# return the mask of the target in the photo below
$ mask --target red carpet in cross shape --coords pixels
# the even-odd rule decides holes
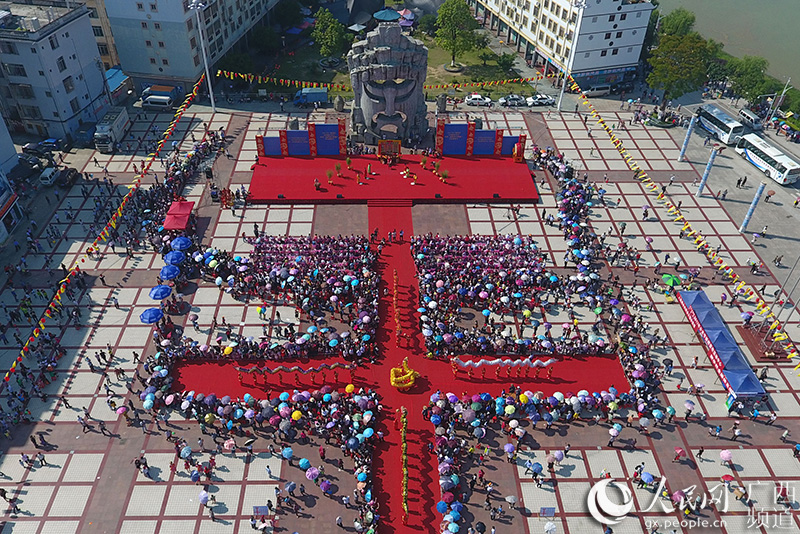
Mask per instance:
[[[495,396],[511,384],[546,393],[586,390],[600,391],[613,385],[626,390],[627,381],[616,356],[578,356],[560,357],[549,380],[542,371],[540,379],[508,377],[504,371],[497,378],[492,367],[483,380],[478,373],[472,380],[462,371],[455,377],[448,362],[425,359],[424,339],[419,331],[417,312],[419,292],[409,245],[404,243],[385,246],[379,262],[379,271],[383,281],[380,289],[388,291],[380,300],[379,312],[381,321],[377,336],[381,356],[377,364],[358,369],[353,383],[358,387],[377,388],[383,397],[384,412],[379,428],[386,434],[385,442],[378,445],[374,461],[374,490],[380,501],[380,513],[384,516],[382,532],[436,532],[440,519],[435,513],[435,504],[439,500],[438,475],[435,455],[428,453],[426,445],[434,439],[433,426],[422,418],[421,411],[434,391],[461,393],[489,392]],[[320,376],[285,373],[270,375],[244,375],[242,384],[231,364],[205,363],[190,363],[177,366],[178,387],[205,392],[210,390],[208,376],[214,376],[214,392],[241,398],[247,392],[259,398],[266,388],[276,392],[294,389],[316,389],[325,383],[341,389],[350,381],[349,371],[338,370],[335,382],[332,371],[326,371]],[[381,239],[391,230],[404,230],[406,237],[413,233],[410,206],[384,206],[369,208],[370,229],[378,229]],[[401,464],[400,433],[394,429],[393,422],[396,412],[402,405],[408,409],[409,525],[401,524]],[[416,386],[408,392],[401,392],[390,386],[390,369],[407,357],[410,367],[421,373]],[[395,270],[398,278],[398,304],[402,339],[397,340],[393,294]],[[336,359],[284,362],[288,366],[314,367],[323,362],[343,361]],[[278,363],[261,364],[274,368]]]
[[[447,184],[441,182],[431,171],[432,161],[428,162],[427,169],[423,170],[420,163],[421,156],[403,155],[400,164],[390,167],[379,162],[374,156],[352,156],[352,170],[348,170],[343,157],[262,157],[254,167],[250,185],[251,201],[257,203],[291,202],[304,203],[335,202],[340,194],[343,200],[362,202],[372,199],[386,199],[401,198],[422,201],[452,202],[485,201],[497,193],[504,202],[538,202],[538,194],[535,183],[526,164],[513,162],[510,157],[463,157],[447,156],[441,160],[440,171],[448,171]],[[416,185],[411,185],[412,180],[401,175],[406,166],[418,177]],[[368,180],[363,180],[368,163],[373,173]],[[334,166],[341,163],[342,178],[336,176]],[[361,173],[362,185],[357,184],[355,170]],[[333,171],[332,184],[328,184],[327,171]],[[314,179],[320,181],[320,190],[315,190]]]

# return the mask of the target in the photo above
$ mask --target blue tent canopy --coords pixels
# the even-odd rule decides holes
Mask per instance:
[[[149,308],[140,315],[140,319],[142,323],[147,324],[152,324],[157,322],[162,319],[164,315],[162,311],[158,308]]]
[[[695,314],[706,330],[714,328],[726,328],[724,323],[719,313],[716,309],[702,309],[698,311],[695,308]]]
[[[384,22],[388,22],[395,21],[401,18],[401,15],[396,10],[389,8],[385,8],[373,14],[373,18],[379,21]]]
[[[165,255],[164,260],[166,264],[171,265],[177,265],[183,262],[186,256],[183,252],[177,251],[171,251]]]
[[[720,359],[723,364],[724,369],[733,371],[736,370],[743,371],[750,370],[751,366],[740,358],[740,353],[734,349],[729,350],[717,351]]]
[[[190,239],[184,236],[180,236],[176,238],[171,242],[171,249],[178,251],[183,251],[191,247],[192,243]]]
[[[162,280],[171,280],[175,278],[180,274],[180,270],[177,266],[173,265],[167,265],[161,268],[160,275],[159,275]]]
[[[737,396],[757,396],[764,395],[765,391],[753,372],[752,371],[730,370],[725,370],[724,373],[732,389],[736,392]]]

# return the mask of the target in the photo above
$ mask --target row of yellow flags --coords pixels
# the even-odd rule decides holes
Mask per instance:
[[[640,180],[661,205],[667,209],[667,213],[673,218],[674,222],[682,222],[684,234],[693,240],[697,250],[705,254],[713,267],[729,276],[736,285],[735,290],[744,300],[755,302],[757,314],[766,319],[772,321],[768,328],[774,342],[778,342],[786,353],[788,359],[796,358],[798,354],[797,349],[784,330],[783,324],[775,318],[775,314],[769,305],[761,298],[753,287],[742,281],[740,276],[718,255],[715,249],[698,230],[694,229],[681,213],[680,209],[661,193],[661,187],[652,180],[627,151],[622,142],[615,134],[613,130],[600,115],[589,99],[581,94],[582,104],[588,107],[590,115],[596,119],[598,124],[608,135],[611,142],[622,156],[628,166],[635,174],[635,178]],[[580,86],[570,77],[571,88],[580,94]],[[800,369],[799,363],[794,369]]]
[[[87,249],[85,253],[78,258],[64,279],[60,281],[58,290],[33,329],[29,337],[24,344],[19,355],[3,379],[8,382],[12,373],[16,372],[17,364],[22,361],[22,357],[27,355],[30,349],[29,345],[45,331],[47,320],[52,318],[54,311],[61,306],[62,295],[66,292],[67,286],[71,281],[74,275],[80,271],[80,267],[98,248],[99,243],[107,241],[113,229],[117,227],[119,217],[121,217],[124,208],[134,193],[141,186],[141,176],[147,173],[158,156],[164,145],[174,131],[178,123],[196,95],[200,86],[204,80],[204,75],[194,86],[191,93],[187,94],[183,102],[176,111],[168,128],[164,131],[155,151],[147,156],[141,172],[128,187],[130,191],[124,196],[120,204],[107,223],[104,228]]]

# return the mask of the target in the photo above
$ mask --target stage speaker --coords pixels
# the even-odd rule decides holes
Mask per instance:
[[[442,195],[438,193],[436,193],[435,196],[435,198],[439,199],[442,198]]]
[[[493,198],[498,199],[500,198],[500,195],[496,193],[494,193],[493,196]]]
[[[342,199],[344,198],[342,194],[337,194],[337,198],[336,196],[337,199]]]
[[[279,199],[283,199],[286,197],[283,194],[279,194],[278,197]]]

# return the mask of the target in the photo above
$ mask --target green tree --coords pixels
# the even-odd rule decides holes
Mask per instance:
[[[731,75],[731,88],[737,95],[741,95],[750,102],[755,102],[758,96],[766,93],[769,84],[765,75],[769,65],[768,61],[764,58],[756,56],[745,56],[732,62]]]
[[[260,54],[270,54],[275,52],[280,49],[281,44],[281,40],[277,33],[270,26],[257,26],[252,30],[251,41]]]
[[[513,68],[516,57],[516,55],[511,53],[503,53],[497,57],[496,62],[499,68],[504,72],[509,72]]]
[[[486,66],[487,62],[487,61],[491,60],[495,58],[495,54],[487,50],[488,51],[483,51],[478,54],[478,58],[482,61],[483,66]]]
[[[276,5],[273,11],[276,21],[284,28],[294,26],[299,24],[303,21],[303,17],[300,4],[294,0],[283,0]]]
[[[437,21],[436,42],[451,54],[451,66],[456,66],[456,59],[458,55],[474,49],[476,43],[478,23],[474,18],[468,6],[464,0],[445,0],[443,4],[439,7]]]
[[[702,86],[707,79],[708,51],[707,43],[698,35],[693,33],[684,36],[666,35],[662,37],[658,46],[652,52],[648,61],[652,68],[651,73],[647,76],[647,81],[650,86],[664,91],[664,98],[662,102],[662,110],[666,105],[666,100],[677,98]]]
[[[424,14],[418,21],[418,29],[424,33],[429,36],[434,36],[436,32],[436,16],[432,14]]]
[[[660,32],[664,35],[685,36],[692,33],[696,18],[694,13],[682,7],[679,7],[661,19],[660,28]]]
[[[340,55],[348,42],[348,36],[346,28],[334,17],[330,11],[324,8],[320,8],[315,15],[316,19],[315,27],[312,33],[312,37],[320,48],[321,55],[326,57]]]

